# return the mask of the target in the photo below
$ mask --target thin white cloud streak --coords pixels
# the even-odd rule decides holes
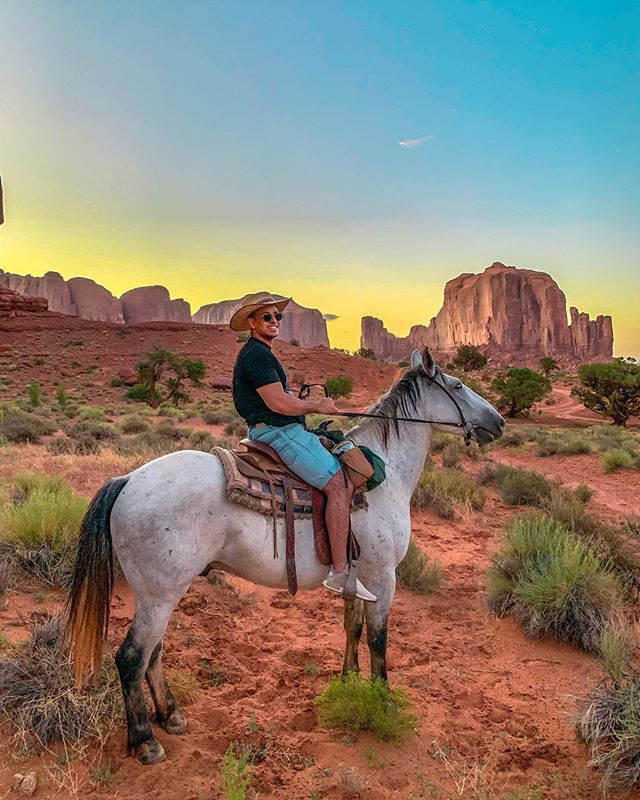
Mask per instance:
[[[433,135],[429,135],[420,138],[403,140],[399,141],[399,146],[406,148],[413,148],[421,145],[428,141],[432,140],[434,138]]]

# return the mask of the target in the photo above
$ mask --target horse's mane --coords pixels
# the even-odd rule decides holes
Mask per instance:
[[[412,413],[417,411],[417,403],[421,395],[422,385],[420,378],[421,367],[418,367],[407,372],[393,384],[391,388],[372,406],[368,408],[366,413],[375,414],[377,413],[394,419],[375,418],[366,418],[348,433],[349,438],[357,438],[358,434],[371,431],[382,445],[387,448],[390,434],[393,429],[399,437],[399,424],[396,417],[410,417]]]

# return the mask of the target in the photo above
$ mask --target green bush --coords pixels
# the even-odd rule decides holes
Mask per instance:
[[[202,418],[205,423],[210,425],[221,424],[226,424],[234,420],[238,416],[234,411],[224,408],[208,406],[202,412]]]
[[[539,365],[541,369],[545,376],[549,377],[551,373],[558,370],[559,366],[557,362],[553,357],[545,356],[539,359]]]
[[[13,479],[13,493],[14,499],[23,499],[28,497],[35,491],[42,491],[56,494],[60,492],[66,492],[70,489],[63,479],[58,476],[45,473],[39,473],[24,472],[15,475]]]
[[[156,434],[178,441],[178,440],[188,438],[192,432],[190,428],[176,426],[174,421],[171,419],[163,419],[155,426],[154,430]]]
[[[244,419],[236,415],[225,427],[224,431],[226,435],[231,436],[244,437],[247,433],[247,424]]]
[[[250,754],[246,752],[237,757],[234,752],[233,746],[231,743],[226,752],[222,762],[220,776],[220,785],[222,792],[222,800],[246,800],[247,794],[247,790],[251,781],[253,770],[249,763]]]
[[[616,449],[602,454],[602,460],[603,468],[606,473],[609,473],[621,468],[628,469],[633,468],[634,464],[634,461],[631,454],[627,451],[622,449]]]
[[[203,430],[199,430],[192,433],[189,439],[188,445],[189,449],[198,450],[209,452],[216,444],[216,439],[207,431]]]
[[[146,383],[137,383],[128,388],[126,395],[127,398],[137,402],[148,402],[150,395],[150,386]]]
[[[428,465],[424,469],[412,497],[411,502],[412,507],[419,508],[433,506],[438,514],[446,518],[451,518],[454,506],[461,506],[467,509],[482,510],[486,496],[484,490],[463,472],[456,469],[436,469]]]
[[[553,483],[537,472],[500,466],[498,470],[496,482],[503,501],[508,506],[521,505],[541,506],[544,501],[550,497],[554,487]]]
[[[148,460],[173,452],[176,448],[174,441],[166,436],[158,434],[154,431],[150,431],[139,434],[134,434],[118,440],[112,446],[114,450],[118,455],[143,457]]]
[[[593,447],[587,438],[584,433],[572,431],[553,432],[548,432],[544,431],[538,440],[538,452],[540,456],[567,455],[578,455],[592,453]]]
[[[442,581],[443,571],[439,563],[430,559],[415,543],[411,537],[407,553],[396,569],[396,576],[399,585],[414,592],[422,594],[431,594],[437,591]]]
[[[618,357],[609,363],[582,364],[577,372],[580,384],[572,389],[572,395],[578,398],[586,408],[595,411],[612,420],[615,425],[626,425],[629,417],[640,415],[640,365]]]
[[[81,408],[78,415],[80,420],[104,422],[106,419],[106,414],[103,408],[95,406],[88,405]]]
[[[28,390],[29,400],[32,407],[34,408],[38,407],[41,403],[41,389],[39,383],[35,382],[29,383]]]
[[[609,564],[601,559],[587,544],[571,534],[561,525],[544,515],[525,518],[515,517],[500,550],[493,558],[493,564],[488,574],[487,599],[490,609],[499,616],[511,613],[516,617],[527,634],[536,637],[548,636],[575,644],[588,652],[598,653],[603,632],[613,613],[622,603],[621,591],[618,581]]]
[[[386,682],[376,677],[370,681],[363,679],[359,673],[350,673],[343,679],[337,677],[330,680],[326,689],[316,700],[316,704],[320,723],[330,728],[342,728],[354,733],[364,730],[371,730],[378,739],[396,741],[400,740],[417,729],[417,719],[409,712],[409,702],[406,693],[400,689],[391,690]]]
[[[509,417],[528,414],[534,403],[543,399],[551,390],[551,385],[548,378],[542,374],[528,368],[509,368],[506,378],[499,377],[494,379],[491,385],[492,390],[497,394],[496,402],[499,409]]]
[[[325,383],[326,390],[329,397],[336,399],[343,396],[347,397],[351,394],[353,387],[353,376],[343,375],[328,377]]]
[[[52,484],[50,488],[32,488],[22,501],[6,505],[0,513],[1,541],[18,565],[27,572],[52,585],[66,585],[72,573],[75,553],[75,544],[82,520],[89,503],[66,486]]]
[[[460,466],[460,462],[465,446],[459,439],[455,439],[448,442],[442,453],[442,463],[444,467],[451,468],[455,468]]]
[[[68,403],[68,397],[64,383],[58,382],[56,390],[56,397],[57,403],[60,409],[63,410],[65,409]]]
[[[478,370],[483,368],[487,363],[487,358],[480,351],[477,346],[468,344],[460,346],[452,362],[454,367],[465,371]]]

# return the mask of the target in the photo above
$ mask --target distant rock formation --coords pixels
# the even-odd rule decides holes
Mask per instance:
[[[49,271],[42,277],[34,277],[30,275],[23,276],[5,272],[0,269],[0,286],[11,289],[29,297],[43,297],[47,299],[51,311],[73,316],[77,316],[69,288],[63,277],[57,272]]]
[[[48,311],[48,303],[46,299],[41,297],[26,297],[18,292],[4,287],[0,287],[0,317],[9,317],[20,316],[43,313]]]
[[[105,288],[90,279],[82,277],[70,278],[67,283],[76,316],[89,320],[102,321],[118,323],[124,322],[120,301]]]
[[[408,336],[403,338],[396,337],[384,328],[382,321],[372,317],[364,317],[362,321],[361,346],[373,349],[379,358],[396,361],[407,359],[412,350],[427,345],[439,354],[451,355],[463,344],[476,344],[497,363],[532,363],[543,355],[550,355],[566,362],[605,359],[611,358],[613,351],[613,332],[611,316],[600,316],[592,322],[588,315],[571,308],[571,325],[567,321],[565,296],[553,279],[546,273],[509,266],[496,262],[479,274],[465,273],[448,282],[445,287],[443,307],[427,326],[417,325],[412,327]]]
[[[287,307],[280,328],[280,338],[286,341],[297,341],[302,347],[312,347],[318,345],[329,346],[326,322],[321,313],[318,309],[304,307],[292,300]],[[215,325],[228,324],[234,312],[249,295],[241,298],[223,301],[202,306],[193,316],[193,321],[200,324]],[[270,293],[276,299],[283,299],[283,296]]]
[[[58,272],[48,271],[41,277],[25,276],[9,273],[0,269],[0,287],[6,287],[29,297],[44,297],[48,302],[50,311],[77,317],[88,320],[116,323],[141,323],[155,321],[191,322],[190,304],[181,299],[171,300],[168,290],[162,286],[150,286],[137,288],[127,292],[119,299],[102,286],[91,279],[80,277],[71,278],[67,282]]]
[[[4,210],[3,193],[2,180],[0,176],[0,225],[4,223]]]
[[[164,286],[155,285],[136,288],[125,292],[120,298],[124,320],[128,324],[157,321],[191,322],[191,313],[189,303],[182,299],[171,300],[168,290]]]

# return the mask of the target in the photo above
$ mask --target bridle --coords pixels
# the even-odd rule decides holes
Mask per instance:
[[[437,378],[441,373],[441,369],[437,368],[434,376],[429,375],[425,369],[424,373],[430,385],[434,385],[441,389],[454,405],[461,421],[444,422],[440,420],[420,419],[396,416],[392,417],[379,414],[372,414],[364,412],[337,412],[333,415],[354,418],[374,418],[402,422],[410,422],[422,424],[437,424],[460,428],[463,433],[466,446],[471,444],[473,433],[478,430],[486,430],[493,438],[493,433],[483,426],[476,424],[465,418],[464,414],[457,400],[444,383],[439,382]],[[308,398],[311,388],[317,386],[322,387],[327,397],[328,393],[325,384],[302,384],[298,396],[301,400]]]

